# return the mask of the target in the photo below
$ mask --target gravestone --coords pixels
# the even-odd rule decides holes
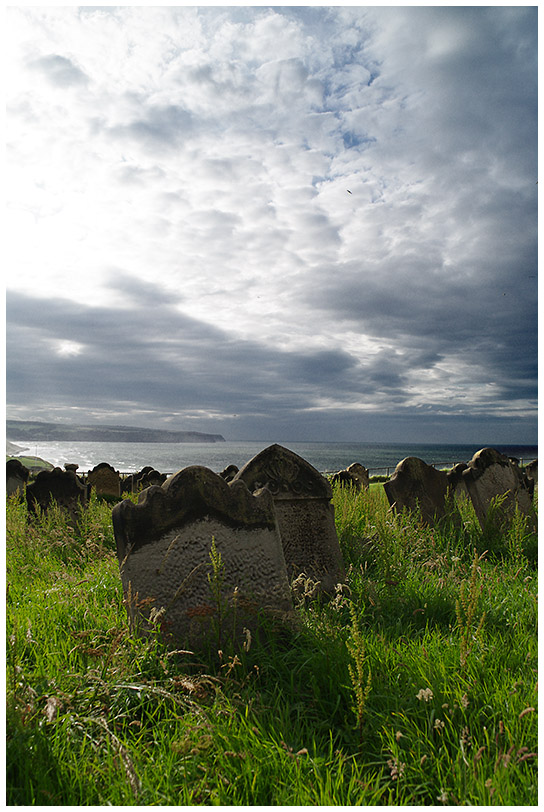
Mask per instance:
[[[350,487],[357,491],[369,489],[369,473],[367,469],[359,463],[353,463],[345,469],[335,473],[329,477],[331,483],[340,485]]]
[[[361,482],[354,474],[345,469],[329,475],[328,479],[332,485],[338,485],[342,487],[350,488],[357,491],[361,491]]]
[[[101,495],[120,496],[120,475],[109,463],[102,462],[89,471],[87,477],[87,483],[93,487],[97,495]]]
[[[348,466],[346,470],[351,473],[357,477],[361,484],[361,489],[366,490],[369,486],[369,471],[362,464],[358,463],[353,463]]]
[[[537,522],[530,495],[521,469],[507,457],[494,448],[484,448],[476,453],[463,472],[463,478],[472,501],[476,515],[483,528],[492,502],[496,497],[505,497],[497,512],[496,519],[499,528],[511,518],[517,507],[522,515],[527,516],[527,526],[530,531],[537,531]]]
[[[462,462],[456,464],[447,474],[448,481],[451,493],[456,501],[463,499],[470,499],[463,476],[463,472],[467,467],[467,463]]]
[[[393,474],[389,480],[383,484],[389,503],[396,512],[400,513],[404,509],[414,512],[419,513],[423,522],[432,525],[445,516],[447,511],[447,498],[450,485],[446,472],[438,470],[416,457],[407,457],[398,463]]]
[[[30,473],[29,469],[21,463],[21,461],[17,459],[11,459],[6,462],[6,492],[8,496],[17,493],[23,493],[25,489]]]
[[[220,472],[220,475],[224,480],[228,482],[232,481],[239,470],[238,466],[232,464],[227,466],[224,470]]]
[[[35,513],[38,508],[46,510],[54,503],[67,512],[71,522],[75,524],[79,518],[81,510],[85,508],[87,503],[87,488],[79,479],[73,471],[64,471],[56,466],[53,470],[40,472],[32,483],[26,486],[26,496],[28,508],[31,513]]]
[[[151,466],[145,466],[140,472],[127,476],[121,483],[121,493],[136,493],[144,489],[153,485],[160,485],[165,481],[167,477],[156,470]]]
[[[538,460],[536,459],[527,464],[525,468],[525,473],[528,480],[532,482],[532,491],[531,495],[535,494],[534,493],[534,489],[538,484]]]
[[[345,572],[334,520],[334,508],[331,502],[332,490],[330,483],[308,462],[293,452],[275,443],[259,453],[242,467],[232,483],[243,481],[252,492],[265,488],[269,490],[273,498],[288,575],[291,580],[302,574],[321,584],[321,590],[327,593],[334,592],[336,584],[343,581]]]
[[[221,648],[221,634],[239,640],[245,627],[252,632],[258,630],[260,612],[282,619],[290,618],[293,608],[271,494],[265,490],[251,494],[243,482],[228,484],[217,474],[202,466],[189,466],[167,479],[163,486],[153,486],[141,492],[137,505],[127,499],[113,507],[112,516],[122,583],[132,628],[140,634],[147,634],[153,626],[153,618],[159,612],[161,633],[165,639],[181,646],[198,646],[214,642]],[[212,541],[221,557],[224,567],[222,571],[221,600],[217,600],[210,583]]]

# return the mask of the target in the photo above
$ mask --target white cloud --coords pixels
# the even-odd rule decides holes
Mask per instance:
[[[130,285],[115,286],[111,280],[131,278],[139,301],[157,302],[158,291],[144,288],[155,280],[180,312],[225,331],[228,336],[291,352],[346,351],[355,363],[336,395],[319,391],[318,363],[310,366],[320,404],[356,404],[362,410],[395,408],[397,397],[406,405],[465,406],[467,384],[476,409],[503,410],[517,388],[501,383],[502,376],[524,379],[519,401],[526,410],[528,373],[519,358],[519,322],[534,330],[536,215],[536,46],[531,9],[431,8],[82,7],[37,8],[13,7],[9,10],[10,99],[8,120],[10,288],[28,296],[67,298],[80,305],[131,313]],[[368,391],[348,377],[382,367],[383,375]],[[427,362],[420,353],[421,341],[434,350]],[[496,349],[506,335],[511,358]]]

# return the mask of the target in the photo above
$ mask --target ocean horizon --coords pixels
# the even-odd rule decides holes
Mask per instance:
[[[273,443],[269,441],[227,441],[214,443],[136,443],[36,441],[11,441],[24,451],[17,452],[18,456],[37,456],[59,467],[72,463],[76,463],[81,474],[106,461],[121,473],[134,473],[149,465],[163,473],[172,474],[190,465],[202,465],[218,473],[231,464],[241,467],[253,457]],[[340,470],[355,462],[361,463],[373,474],[390,473],[404,457],[418,457],[428,464],[440,467],[469,461],[475,453],[487,445],[471,444],[363,443],[359,442],[283,442],[278,439],[277,443],[293,451],[323,473]],[[538,445],[497,444],[490,446],[524,464],[538,457]]]

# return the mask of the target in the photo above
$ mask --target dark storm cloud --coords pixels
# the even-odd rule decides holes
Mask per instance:
[[[350,367],[355,368],[354,360],[341,351],[292,353],[229,337],[225,332],[184,315],[165,301],[164,292],[150,283],[139,287],[139,304],[130,308],[90,308],[62,299],[43,300],[12,293],[8,294],[8,400],[14,405],[45,399],[82,406],[90,404],[107,408],[108,403],[129,402],[161,411],[177,409],[221,409],[227,412],[260,412],[274,409],[273,402],[281,397],[280,409],[297,409],[311,405],[315,392],[345,384],[342,377]],[[62,354],[63,341],[82,345],[79,354]]]

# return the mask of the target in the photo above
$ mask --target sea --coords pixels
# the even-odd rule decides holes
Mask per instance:
[[[67,462],[79,465],[78,473],[85,473],[101,462],[107,462],[121,473],[134,473],[149,465],[162,473],[172,474],[190,465],[203,465],[218,473],[231,464],[240,467],[272,443],[230,441],[214,443],[179,443],[47,442],[25,440],[23,450],[16,453],[21,456],[28,455],[37,456],[62,468]],[[475,444],[408,444],[345,442],[277,442],[293,451],[323,473],[338,471],[357,461],[369,469],[370,475],[389,474],[404,457],[417,457],[436,467],[450,467],[457,462],[468,462],[482,446]],[[501,445],[493,445],[497,450],[526,464],[538,457],[538,447],[527,445]],[[20,448],[24,443],[14,441]]]

